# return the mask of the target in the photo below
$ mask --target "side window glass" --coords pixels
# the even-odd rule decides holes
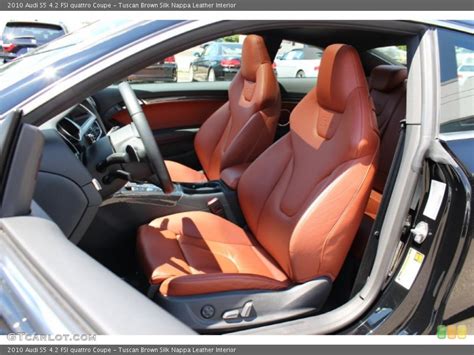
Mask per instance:
[[[452,133],[459,132],[474,131],[474,41],[473,36],[459,32],[439,29],[438,32],[440,63],[441,99],[439,119],[440,121],[440,133]]]
[[[407,49],[406,45],[399,45],[397,46],[390,46],[375,48],[369,51],[371,54],[379,57],[385,61],[392,64],[397,65],[402,65],[407,66]]]
[[[322,54],[322,49],[302,43],[284,40],[283,40],[278,51],[273,65],[276,74],[278,78],[317,78]],[[314,80],[312,80],[312,84],[314,85]]]
[[[128,77],[129,81],[135,84],[165,83],[178,82],[178,83],[196,81],[231,81],[240,68],[242,45],[246,35],[234,35],[225,37],[193,47],[162,60]]]

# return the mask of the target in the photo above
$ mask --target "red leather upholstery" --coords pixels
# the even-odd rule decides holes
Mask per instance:
[[[201,127],[195,139],[195,149],[205,174],[209,180],[219,179],[222,170],[233,166],[251,162],[267,148],[273,141],[281,107],[279,86],[274,74],[269,56],[262,36],[250,35],[244,40],[242,52],[241,68],[234,78],[229,88],[229,101],[222,106],[209,117]],[[169,170],[172,180],[176,176],[181,179],[174,181],[198,182],[194,173],[183,175],[184,168],[173,165]],[[180,169],[179,173],[174,172],[173,169]]]
[[[165,99],[157,102],[145,103],[142,107],[152,130],[157,130],[170,128],[189,127],[198,127],[202,125],[209,116],[224,104],[224,100],[215,99],[197,100],[179,100],[171,99],[168,101]],[[122,125],[126,125],[132,122],[128,110],[124,109],[113,115],[112,119],[116,121]]]
[[[189,212],[176,214],[154,220],[148,225],[140,227],[137,240],[137,247],[139,258],[151,284],[159,284],[165,281],[160,288],[161,293],[167,295],[181,295],[199,293],[208,293],[224,291],[231,289],[280,289],[288,286],[288,280],[286,276],[274,263],[265,251],[241,228],[218,216],[203,212]]]
[[[377,129],[366,82],[357,52],[351,46],[336,44],[326,49],[321,62],[319,84],[298,105],[291,114],[289,133],[270,147],[245,170],[238,184],[238,196],[250,233],[246,233],[235,225],[211,214],[199,212],[184,213],[160,218],[140,228],[138,239],[139,258],[152,283],[162,283],[161,294],[176,296],[245,289],[281,289],[292,283],[300,283],[322,276],[334,279],[338,274],[360,222],[370,193],[375,170],[379,141]]]
[[[170,174],[171,180],[175,182],[184,182],[197,183],[209,181],[206,176],[203,172],[198,171],[179,163],[173,161],[165,160],[165,164]]]

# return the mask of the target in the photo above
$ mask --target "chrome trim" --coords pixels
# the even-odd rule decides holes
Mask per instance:
[[[212,96],[200,96],[196,97],[190,96],[176,96],[174,97],[159,98],[149,99],[142,99],[143,104],[148,105],[164,103],[171,102],[185,102],[206,101],[221,101],[225,102],[228,100],[224,98],[220,99],[216,99],[216,97]]]
[[[287,109],[281,109],[280,112],[280,117],[283,112],[287,112],[289,116],[288,117],[288,121],[286,123],[282,123],[278,122],[278,126],[280,127],[284,127],[289,126],[290,122],[291,111]]]
[[[469,130],[471,131],[450,132],[442,133],[439,134],[439,139],[445,141],[450,141],[468,139],[474,139],[474,130]]]

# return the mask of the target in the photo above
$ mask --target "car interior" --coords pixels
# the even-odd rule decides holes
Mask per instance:
[[[219,334],[327,312],[347,302],[357,286],[356,281],[382,200],[406,114],[406,84],[410,62],[418,43],[422,27],[407,22],[402,28],[367,27],[359,24],[322,27],[304,26],[249,30],[243,42],[241,68],[231,82],[152,83],[130,84],[126,80],[106,87],[41,125],[45,141],[34,200],[62,230],[69,240],[140,292],[197,332]],[[271,66],[283,39],[300,42],[323,49],[318,78],[282,79],[276,77]],[[372,49],[386,46],[404,46],[407,51],[407,65],[402,65],[374,53]]]

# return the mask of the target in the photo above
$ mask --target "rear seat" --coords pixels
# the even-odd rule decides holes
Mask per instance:
[[[379,208],[383,190],[386,182],[399,137],[400,129],[400,121],[404,120],[406,115],[406,88],[407,70],[404,66],[381,65],[374,68],[371,73],[369,80],[370,93],[373,99],[380,133],[380,139],[379,160],[378,169],[374,181],[373,189],[370,196],[360,228],[354,242],[352,250],[352,254],[359,260],[361,259],[374,221]]]

